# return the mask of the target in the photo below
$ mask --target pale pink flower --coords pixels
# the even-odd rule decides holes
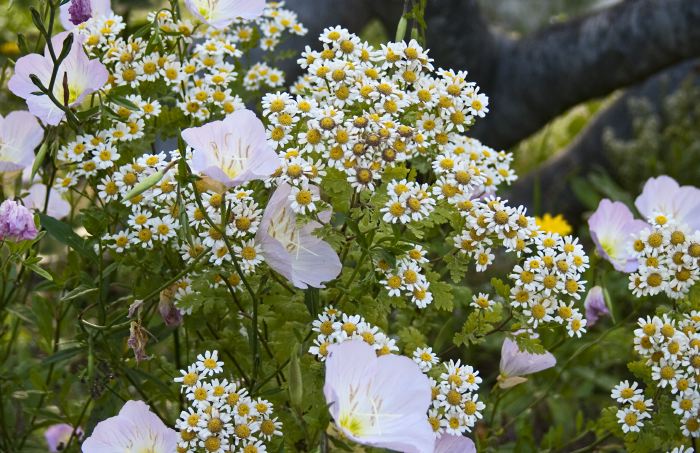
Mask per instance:
[[[599,255],[611,263],[616,270],[623,272],[634,272],[638,266],[637,260],[632,251],[633,236],[648,226],[645,222],[636,219],[624,203],[611,201],[607,199],[603,199],[596,210],[588,220],[591,237],[596,245]]]
[[[282,183],[274,192],[265,209],[262,220],[256,235],[256,242],[262,247],[262,254],[266,262],[272,269],[286,277],[295,286],[303,289],[309,287],[323,287],[323,283],[332,280],[338,276],[342,267],[337,254],[329,244],[314,235],[313,232],[321,226],[318,222],[312,221],[301,226],[297,225],[297,216],[288,198],[292,187],[286,183]],[[319,219],[325,223],[330,219],[331,212],[327,210],[319,213]],[[319,191],[317,187],[313,186],[308,190]]]
[[[73,435],[74,428],[68,424],[63,423],[61,424],[56,424],[49,426],[46,430],[44,435],[48,445],[49,453],[57,453],[64,450],[72,434],[74,438],[73,441],[76,446],[79,442],[79,440],[82,436],[83,432],[81,428],[75,429],[75,434]]]
[[[428,422],[427,413],[431,400],[431,384],[416,363],[407,357],[390,354],[377,357],[375,349],[361,340],[352,340],[330,346],[326,366],[324,393],[329,409],[337,427],[350,439],[360,444],[406,452],[431,452],[435,444],[432,428]]]
[[[30,166],[35,158],[34,149],[41,143],[43,135],[43,131],[38,121],[30,112],[24,111],[13,111],[3,118],[0,114],[0,172],[21,170]]]
[[[82,447],[82,453],[134,452],[171,453],[176,451],[179,436],[174,430],[167,427],[155,414],[150,411],[150,407],[142,401],[127,401],[122,408],[118,415],[104,420],[97,424],[91,436],[84,441]]]
[[[60,20],[61,24],[65,30],[71,30],[78,24],[87,20],[92,17],[109,16],[112,12],[110,0],[73,0],[70,2],[65,4],[60,7]],[[75,4],[79,4],[75,13],[75,17],[71,14],[70,10]],[[86,3],[89,7],[89,11],[86,13]]]
[[[254,112],[246,109],[238,110],[227,116],[224,120],[211,122],[199,127],[189,128],[182,131],[182,136],[189,146],[194,149],[191,165],[193,171],[203,174],[229,187],[241,184],[251,180],[268,178],[281,164],[279,158],[267,141],[264,125],[256,116]]]
[[[476,448],[474,442],[469,438],[464,436],[458,435],[442,434],[440,438],[436,441],[434,453],[476,453]]]
[[[589,290],[589,291],[584,302],[586,320],[588,326],[593,326],[601,317],[609,315],[609,311],[605,301],[603,290],[600,286],[595,286]]]
[[[61,63],[53,90],[53,94],[58,101],[70,107],[79,106],[88,95],[102,88],[108,79],[108,70],[98,59],[90,60],[83,48],[84,36],[75,34],[71,49],[66,58]],[[8,83],[8,88],[16,95],[26,100],[30,112],[48,125],[57,125],[65,116],[65,112],[58,107],[48,96],[41,94],[32,94],[39,92],[39,88],[30,80],[30,75],[35,75],[48,90],[54,65],[47,46],[43,55],[37,54],[30,54],[18,59],[15,65],[15,73]],[[68,32],[63,32],[53,37],[51,41],[56,53],[60,53]],[[67,82],[68,92],[64,89],[64,76]]]
[[[642,192],[635,201],[635,205],[639,212],[647,219],[653,219],[660,214],[672,218],[680,223],[686,223],[693,230],[700,230],[700,189],[693,186],[681,186],[671,177],[663,175],[656,178],[650,178],[645,184]]]
[[[510,388],[528,380],[522,376],[535,373],[553,367],[556,363],[556,358],[550,353],[537,354],[521,351],[517,343],[509,338],[505,338],[502,347],[500,365],[500,374],[498,378],[500,388]]]
[[[226,28],[238,18],[250,20],[254,19],[263,13],[265,5],[265,0],[185,0],[185,3],[190,12],[200,20],[215,28],[220,29]]]
[[[46,186],[40,183],[36,183],[29,188],[28,194],[24,196],[22,200],[24,205],[29,209],[35,210],[39,212],[43,212],[46,198]],[[69,215],[72,207],[67,201],[62,198],[60,193],[52,189],[50,192],[49,201],[46,214],[57,219],[61,219]]]
[[[13,200],[7,199],[0,204],[0,240],[6,240],[18,241],[34,239],[38,234],[32,213],[27,208]]]

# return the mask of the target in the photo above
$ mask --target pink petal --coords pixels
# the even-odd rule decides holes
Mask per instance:
[[[443,434],[436,443],[434,453],[476,453],[476,448],[474,443],[469,437],[455,435]]]

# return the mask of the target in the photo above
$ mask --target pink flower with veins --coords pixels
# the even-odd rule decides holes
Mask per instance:
[[[179,436],[174,430],[169,428],[151,411],[149,406],[141,401],[127,401],[122,408],[118,415],[104,420],[97,424],[91,435],[82,444],[82,453],[132,452],[171,453],[176,451]]]
[[[607,199],[603,199],[596,210],[588,220],[591,237],[596,245],[599,255],[613,265],[615,269],[621,272],[634,272],[638,266],[637,258],[634,256],[632,248],[633,236],[648,226],[644,221],[634,219],[633,214],[624,203],[611,201]]]
[[[86,98],[90,94],[97,91],[104,86],[108,79],[109,74],[105,66],[98,59],[90,60],[82,47],[84,37],[80,35],[74,35],[74,40],[70,51],[65,59],[60,64],[53,90],[53,95],[59,102],[64,103],[71,108],[79,106]],[[65,116],[65,112],[58,107],[49,97],[43,94],[32,94],[40,91],[30,78],[30,75],[35,74],[48,90],[54,65],[47,46],[43,55],[37,54],[30,54],[18,59],[15,65],[15,73],[8,83],[8,87],[12,93],[26,100],[30,112],[46,124],[57,126]],[[68,32],[63,32],[53,37],[51,41],[56,54],[60,53]],[[64,91],[64,77],[67,82],[68,92]]]
[[[302,226],[297,226],[297,216],[288,198],[291,191],[291,185],[283,182],[274,192],[265,209],[255,240],[261,247],[265,261],[272,269],[286,277],[295,286],[303,289],[309,287],[323,288],[323,283],[334,279],[339,275],[342,267],[338,256],[334,250],[328,243],[313,235],[313,231],[322,226],[317,222],[311,221]],[[324,222],[329,222],[331,215],[330,209],[319,213],[319,219]],[[318,188],[311,186],[309,189],[318,193]]]
[[[352,441],[366,445],[409,453],[432,452],[435,446],[435,439],[426,415],[431,401],[431,384],[416,363],[407,357],[390,354],[377,357],[374,348],[361,340],[351,340],[330,346],[326,366],[325,384],[323,390],[329,410],[338,429]]]
[[[220,29],[226,28],[238,18],[251,20],[263,14],[265,4],[265,0],[185,0],[185,3],[190,12],[201,21],[215,28]]]
[[[671,177],[664,175],[648,179],[644,186],[642,193],[635,199],[635,205],[639,212],[647,219],[654,219],[657,215],[662,214],[673,219],[678,222],[687,224],[693,230],[700,230],[700,189],[693,186],[681,186]]]
[[[522,376],[541,371],[552,367],[556,365],[556,359],[551,353],[535,354],[521,351],[517,343],[509,338],[505,338],[502,347],[500,365],[500,374],[498,377],[498,385],[502,388],[510,388],[528,380]]]
[[[189,128],[182,131],[182,136],[186,143],[194,150],[191,163],[192,170],[205,175],[229,187],[242,184],[248,181],[268,178],[281,164],[279,157],[268,143],[264,127],[253,111],[242,109],[234,112],[221,121],[213,121],[200,127]]]
[[[28,191],[29,193],[22,198],[23,203],[28,209],[32,209],[39,212],[43,212],[46,198],[46,185],[38,183],[31,186]],[[71,205],[61,197],[61,194],[54,190],[51,190],[46,214],[57,219],[61,219],[65,217],[70,213]]]
[[[90,8],[90,17],[94,18],[102,16],[109,16],[112,12],[110,0],[80,0],[81,3],[89,2]],[[76,25],[71,21],[71,15],[70,10],[71,6],[75,4],[77,0],[72,1],[64,4],[60,7],[60,22],[64,29],[69,31],[75,28]]]
[[[24,111],[16,111],[9,113],[4,119],[0,114],[0,172],[21,170],[30,166],[35,158],[34,149],[41,143],[43,135],[43,131],[38,121],[30,112]]]
[[[447,434],[443,434],[436,442],[434,453],[476,453],[476,448],[474,443],[469,437]]]

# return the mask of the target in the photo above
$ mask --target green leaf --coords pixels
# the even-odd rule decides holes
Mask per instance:
[[[352,197],[353,190],[348,182],[344,173],[334,168],[328,168],[326,174],[321,183],[321,187],[324,193],[328,196],[330,203],[335,211],[343,213],[347,213],[350,208],[350,201]]]
[[[38,275],[46,279],[46,280],[53,281],[53,276],[46,270],[33,263],[25,263],[25,266],[31,270]]]
[[[77,235],[69,225],[43,213],[39,213],[40,221],[42,226],[49,234],[60,242],[68,246],[83,256],[92,260],[96,260],[97,258],[93,250],[89,247],[84,239]]]
[[[91,294],[98,291],[98,288],[90,287],[85,285],[81,285],[76,288],[72,290],[64,296],[61,300],[63,302],[72,300],[81,297]]]
[[[438,310],[453,311],[454,305],[454,296],[452,292],[452,288],[450,284],[440,281],[440,275],[434,272],[427,272],[426,277],[430,284],[429,288],[433,296],[433,304]]]

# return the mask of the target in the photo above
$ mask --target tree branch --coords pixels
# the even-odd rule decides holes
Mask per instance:
[[[547,28],[536,34],[517,40],[498,39],[496,62],[490,63],[492,80],[477,80],[490,97],[490,111],[485,120],[478,121],[471,134],[495,148],[507,148],[540,129],[548,122],[574,105],[641,81],[653,74],[680,62],[700,55],[700,2],[696,0],[628,0],[600,12]],[[449,10],[441,9],[439,15],[450,15]]]

